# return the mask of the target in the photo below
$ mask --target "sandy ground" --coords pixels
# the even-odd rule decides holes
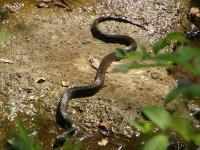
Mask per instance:
[[[168,32],[173,31],[183,31],[187,26],[185,19],[186,8],[184,2],[174,0],[141,0],[137,1],[129,0],[106,0],[103,2],[92,5],[88,4],[84,7],[80,8],[76,8],[71,12],[66,12],[63,8],[55,7],[38,9],[33,3],[24,2],[25,6],[16,13],[10,15],[9,19],[0,25],[2,30],[7,32],[7,37],[3,43],[1,43],[0,58],[12,61],[12,63],[0,63],[1,70],[0,75],[1,82],[0,91],[0,96],[1,100],[0,107],[2,119],[6,119],[15,120],[19,114],[25,114],[29,117],[35,116],[38,111],[45,120],[55,122],[55,112],[59,99],[66,88],[61,85],[64,80],[68,86],[88,84],[93,81],[96,71],[90,64],[90,57],[94,57],[100,60],[108,53],[114,51],[118,47],[123,47],[123,45],[105,43],[93,38],[90,32],[90,25],[95,18],[105,13],[123,15],[145,26],[150,31],[144,31],[128,24],[109,22],[102,23],[100,27],[104,32],[127,34],[134,38],[139,45],[143,45],[150,47],[152,43],[158,40]],[[100,120],[108,121],[115,132],[123,133],[129,137],[133,132],[129,123],[130,119],[141,117],[137,113],[140,107],[154,105],[163,105],[164,97],[175,85],[174,79],[167,75],[166,71],[161,68],[149,68],[140,70],[132,70],[124,74],[119,73],[115,74],[109,71],[106,75],[105,87],[99,92],[91,97],[70,101],[68,112],[72,120],[76,122],[79,127],[94,132],[96,132]],[[112,63],[112,68],[121,62]],[[39,79],[42,83],[37,83]],[[43,83],[40,79],[44,79]],[[51,131],[55,133],[58,131]]]

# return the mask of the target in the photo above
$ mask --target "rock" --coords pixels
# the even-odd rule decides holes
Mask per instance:
[[[160,75],[158,74],[160,73],[154,72],[153,72],[150,74],[152,79],[158,79]]]
[[[62,81],[61,84],[63,87],[68,87],[69,85],[69,81]]]
[[[47,3],[53,1],[51,0],[40,0],[40,2],[44,2]]]
[[[0,59],[0,62],[5,63],[14,64],[14,62],[10,60],[6,59]]]
[[[24,3],[21,3],[17,2],[11,5],[12,4],[9,4],[5,5],[4,8],[5,9],[12,13],[15,13],[20,9],[24,7]]]
[[[33,95],[29,97],[29,100],[32,101],[36,100],[36,96],[33,96]]]
[[[199,8],[195,7],[193,7],[190,9],[190,13],[194,15],[195,15],[200,12]]]
[[[49,7],[47,6],[49,5],[44,2],[38,2],[38,3],[37,7],[41,8],[45,7],[45,8]]]
[[[98,59],[97,59],[92,56],[91,56],[89,60],[91,65],[91,67],[95,68],[93,69],[98,69],[100,63]]]
[[[40,84],[46,81],[47,80],[43,77],[39,77],[35,79],[35,82]]]
[[[98,145],[102,146],[106,146],[108,143],[108,138],[105,138],[100,141],[98,141]]]
[[[67,3],[68,1],[67,2],[64,0],[55,0],[53,1],[54,5],[57,5],[64,8],[69,11],[72,11],[70,7],[69,7]]]
[[[108,137],[111,136],[110,130],[108,129],[110,129],[110,125],[108,121],[105,121],[101,120],[98,126],[100,130],[100,133],[103,135]]]
[[[188,104],[188,108],[190,112],[190,115],[194,117],[195,119],[200,120],[200,106],[197,104]]]
[[[99,126],[100,129],[105,130],[109,130],[110,126],[109,122],[101,120],[98,126]]]
[[[30,86],[25,87],[23,88],[27,93],[31,93],[34,88]]]

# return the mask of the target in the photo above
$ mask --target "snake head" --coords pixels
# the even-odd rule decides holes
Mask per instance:
[[[76,133],[76,129],[75,125],[71,125],[73,126],[70,128],[71,129],[57,136],[55,143],[53,146],[53,148],[57,148],[64,145],[66,140],[71,137]]]
[[[56,139],[56,141],[53,146],[53,148],[57,148],[63,145],[64,145],[66,139],[65,138],[60,136],[59,138],[59,135]]]

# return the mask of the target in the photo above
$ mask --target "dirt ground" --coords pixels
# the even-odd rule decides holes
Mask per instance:
[[[90,32],[90,25],[95,18],[106,13],[123,15],[130,19],[145,26],[149,31],[142,30],[128,24],[109,22],[102,23],[100,27],[104,32],[127,34],[134,38],[139,45],[143,45],[150,47],[152,43],[158,40],[168,32],[176,30],[183,31],[187,26],[187,21],[185,20],[187,8],[185,2],[174,0],[141,0],[137,1],[129,0],[107,0],[100,2],[87,3],[80,7],[73,5],[73,12],[67,12],[62,7],[52,6],[49,8],[36,8],[35,2],[27,1],[23,1],[24,7],[18,10],[17,13],[10,14],[9,19],[0,24],[2,31],[6,32],[6,38],[1,44],[0,55],[0,59],[6,59],[12,61],[7,63],[4,61],[0,62],[1,71],[0,76],[1,81],[0,92],[1,103],[0,101],[1,118],[2,122],[7,119],[14,121],[20,113],[30,119],[39,113],[49,126],[55,125],[55,111],[60,97],[67,87],[62,86],[62,80],[67,86],[78,85],[84,85],[92,82],[95,76],[96,70],[90,66],[90,58],[93,57],[100,60],[110,52],[115,51],[117,47],[123,47],[123,45],[105,43],[93,38]],[[154,105],[163,105],[164,101],[164,97],[175,85],[175,80],[167,74],[165,70],[161,68],[146,68],[148,69],[132,70],[125,74],[119,73],[112,73],[110,69],[106,75],[105,87],[99,92],[91,97],[72,100],[69,105],[68,113],[71,119],[76,123],[78,127],[89,132],[97,132],[98,126],[100,120],[108,121],[113,131],[131,136],[133,131],[129,121],[139,116],[138,111],[140,107]],[[112,68],[121,62],[112,63]],[[48,131],[57,133],[56,128]]]

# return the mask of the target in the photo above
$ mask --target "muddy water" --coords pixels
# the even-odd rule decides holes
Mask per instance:
[[[55,112],[59,99],[65,88],[61,84],[62,80],[70,84],[69,85],[89,84],[94,78],[96,71],[90,66],[89,57],[93,56],[99,60],[108,53],[114,51],[116,47],[121,47],[121,45],[115,44],[107,44],[97,40],[92,37],[90,31],[90,26],[93,20],[98,16],[105,13],[118,14],[124,15],[148,28],[148,32],[136,28],[126,24],[110,22],[100,25],[101,29],[106,32],[128,34],[136,39],[139,44],[148,46],[160,38],[165,33],[176,29],[181,30],[180,26],[183,21],[179,18],[184,18],[181,14],[186,9],[184,5],[176,1],[171,2],[165,1],[139,1],[125,0],[105,1],[101,4],[100,1],[69,1],[69,5],[73,8],[73,12],[67,12],[62,8],[51,5],[47,8],[40,8],[35,7],[36,1],[23,0],[18,2],[22,2],[26,5],[17,12],[9,15],[9,18],[1,23],[1,27],[6,31],[7,36],[1,46],[0,53],[0,58],[7,59],[13,63],[0,63],[1,70],[0,74],[1,82],[0,96],[1,100],[0,107],[2,118],[0,125],[1,127],[0,132],[2,140],[6,140],[12,138],[13,134],[7,135],[4,130],[9,126],[14,129],[16,119],[20,119],[24,123],[30,134],[36,132],[44,149],[51,149],[54,143],[56,135],[64,131],[55,124]],[[140,139],[129,138],[134,132],[129,122],[131,119],[140,117],[137,113],[140,107],[144,106],[158,104],[163,105],[163,97],[169,90],[175,86],[175,81],[162,69],[150,69],[145,70],[133,70],[126,74],[113,74],[108,72],[106,77],[105,88],[93,97],[72,101],[69,105],[69,115],[79,128],[78,132],[73,142],[85,135],[91,135],[91,137],[82,142],[82,149],[117,149],[121,147],[128,149],[137,148]],[[98,133],[98,125],[101,119],[108,122],[116,136],[108,138],[109,143],[105,146],[99,146],[97,141],[101,141],[104,137]],[[35,118],[39,118],[39,129],[35,122]],[[17,2],[12,0],[8,1],[4,0],[0,4],[11,2]],[[44,82],[36,82],[40,78],[45,78]]]

